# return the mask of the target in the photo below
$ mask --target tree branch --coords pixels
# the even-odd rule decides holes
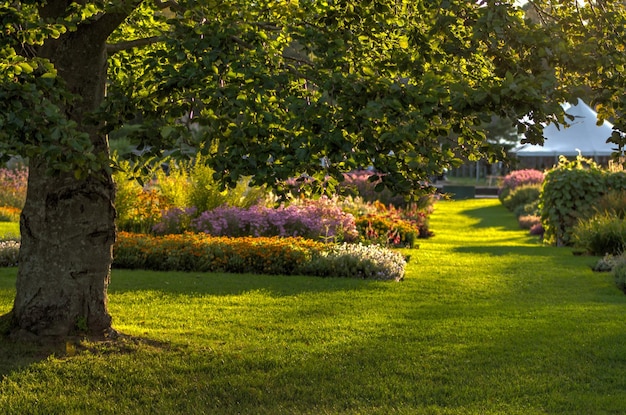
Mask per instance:
[[[179,12],[184,12],[184,7],[181,6],[177,1],[173,0],[154,0],[155,5],[160,9],[166,9],[168,8],[174,11]]]
[[[146,38],[142,38],[129,41],[121,42],[113,44],[107,44],[106,48],[109,55],[122,51],[128,50],[137,47],[141,47],[151,45],[155,43],[161,42],[164,38],[160,36],[153,36]]]
[[[124,21],[144,0],[134,0],[121,2],[118,10],[107,11],[101,15],[89,25],[95,31],[104,37],[103,40],[106,40],[111,33],[121,25]]]

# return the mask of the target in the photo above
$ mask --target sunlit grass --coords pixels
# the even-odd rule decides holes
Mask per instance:
[[[20,234],[19,223],[17,222],[0,222],[0,239],[7,238],[18,237]]]
[[[64,350],[42,353],[0,341],[0,414],[94,413],[115,414],[589,414],[626,412],[626,331],[622,330],[626,312],[626,297],[615,288],[609,275],[590,271],[594,258],[574,257],[569,250],[541,246],[537,239],[518,229],[514,218],[493,199],[438,203],[430,225],[436,237],[419,241],[421,248],[406,251],[412,258],[402,283],[304,277],[151,272],[114,270],[109,301],[115,327],[136,340],[112,344],[86,344],[75,352]],[[0,270],[0,313],[10,310],[14,293],[15,269]]]

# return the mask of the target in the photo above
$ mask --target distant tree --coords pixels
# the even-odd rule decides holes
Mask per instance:
[[[115,232],[114,192],[107,138],[109,132],[125,138],[144,154],[185,156],[191,150],[203,152],[223,186],[232,186],[241,175],[251,175],[255,184],[265,183],[279,189],[286,178],[300,175],[341,180],[341,173],[360,166],[372,166],[381,174],[382,185],[408,196],[420,191],[422,180],[469,157],[479,157],[489,150],[482,125],[495,115],[513,120],[530,142],[541,142],[541,123],[564,119],[559,102],[566,98],[557,80],[554,45],[546,29],[524,20],[522,11],[504,1],[313,0],[209,1],[184,0],[34,1],[0,2],[0,156],[4,161],[14,154],[27,157],[30,169],[28,194],[21,220],[22,243],[14,308],[7,318],[12,333],[20,338],[62,337],[78,331],[102,336],[112,331],[106,296]],[[564,44],[556,55],[567,53]]]

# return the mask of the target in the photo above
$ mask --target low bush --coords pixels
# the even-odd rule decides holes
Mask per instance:
[[[401,254],[377,245],[347,244],[334,245],[317,255],[307,264],[302,267],[302,272],[307,275],[330,277],[341,277],[382,280],[392,280],[399,281],[403,279],[405,270],[406,260]]]
[[[592,268],[593,270],[599,272],[604,272],[611,271],[617,266],[621,264],[626,264],[626,253],[621,253],[623,254],[617,255],[607,254],[603,257],[598,260],[596,264]]]
[[[409,221],[404,220],[396,216],[388,214],[384,213],[369,214],[359,217],[356,221],[357,228],[362,241],[370,243],[394,246],[414,247],[415,240],[419,237],[420,233],[419,227]]]
[[[530,235],[540,236],[542,239],[545,233],[545,230],[542,224],[543,223],[537,223],[532,226],[529,231]]]
[[[229,236],[233,237],[248,236],[283,236],[302,237],[315,240],[334,241],[354,241],[358,238],[354,217],[346,213],[336,204],[335,200],[324,197],[314,200],[306,200],[286,206],[271,208],[259,205],[248,208],[222,206],[212,210],[204,212],[197,218],[191,221],[191,229],[198,232],[202,232],[215,236]]]
[[[266,195],[262,187],[250,187],[248,178],[240,180],[235,189],[221,190],[213,178],[214,171],[204,164],[203,159],[199,158],[192,162],[171,163],[166,166],[157,165],[147,168],[152,172],[147,175],[148,183],[140,184],[136,179],[136,167],[126,160],[117,162],[120,168],[113,175],[116,186],[117,227],[124,231],[146,233],[152,232],[154,226],[166,230],[173,226],[178,219],[183,226],[188,219],[176,217],[183,212],[188,216],[192,208],[196,214],[223,205],[246,207],[252,206]],[[169,217],[162,217],[169,212]]]
[[[402,279],[406,262],[401,254],[378,246],[342,245],[327,244],[302,238],[262,238],[244,237],[240,238],[214,237],[204,234],[187,233],[178,235],[153,236],[120,232],[114,248],[114,266],[120,268],[178,271],[223,272],[293,275],[330,276],[398,280]]]
[[[16,207],[8,206],[0,206],[0,222],[18,222],[20,219],[21,209]]]
[[[573,228],[572,235],[572,240],[575,247],[584,251],[589,254],[598,256],[607,254],[616,255],[626,251],[626,220],[607,213],[602,213],[587,219],[580,220],[577,225]]]
[[[539,224],[540,226],[541,222],[541,218],[539,216],[535,215],[523,215],[518,218],[518,221],[520,228],[529,230],[531,229],[535,226]]]
[[[526,184],[515,188],[510,191],[507,196],[501,199],[502,204],[510,211],[515,212],[521,208],[523,213],[526,205],[530,205],[538,202],[541,191],[541,184]]]
[[[0,241],[0,267],[12,267],[18,265],[18,259],[20,244],[19,240],[15,239],[9,239]]]
[[[519,187],[529,185],[542,185],[544,178],[544,173],[538,170],[530,169],[526,169],[522,170],[517,170],[510,173],[502,179],[501,187],[499,188],[498,195],[501,202],[507,197],[508,197],[511,192]]]
[[[616,284],[619,289],[626,293],[626,262],[623,262],[614,267],[612,271],[613,273],[614,279]]]

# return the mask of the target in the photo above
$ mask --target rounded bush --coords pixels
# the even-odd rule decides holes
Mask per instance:
[[[519,187],[527,185],[540,185],[544,179],[544,173],[538,170],[530,169],[526,169],[522,170],[517,170],[512,172],[503,178],[498,194],[501,202],[514,190]]]
[[[615,282],[618,288],[626,293],[626,263],[620,263],[620,264],[614,267],[612,272],[613,272]]]
[[[538,202],[541,191],[541,185],[537,184],[530,184],[521,186],[514,189],[502,200],[502,204],[509,210],[515,212],[520,206],[522,211],[518,213],[524,213],[524,206],[537,202]]]

